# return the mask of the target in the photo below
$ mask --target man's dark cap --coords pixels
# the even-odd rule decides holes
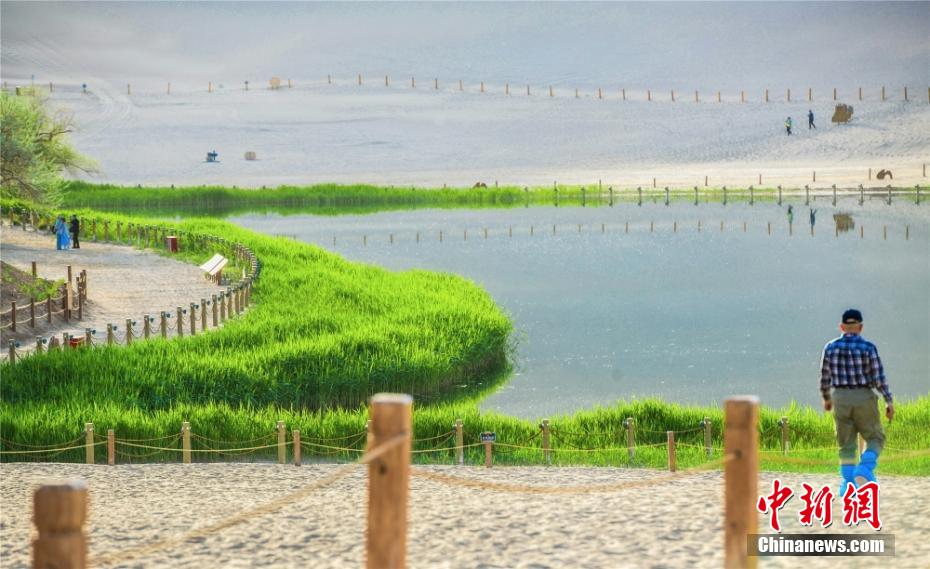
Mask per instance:
[[[856,309],[848,309],[843,313],[842,318],[842,322],[845,324],[851,324],[860,323],[864,320],[860,311]]]

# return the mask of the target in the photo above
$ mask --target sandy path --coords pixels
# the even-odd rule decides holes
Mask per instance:
[[[82,242],[79,250],[55,251],[54,240],[50,235],[4,226],[0,243],[0,257],[6,262],[21,270],[31,271],[31,261],[36,261],[38,276],[52,280],[67,278],[66,266],[71,263],[75,277],[81,270],[88,270],[89,301],[85,308],[84,320],[67,323],[59,316],[54,317],[51,325],[39,321],[34,332],[26,323],[19,327],[27,332],[12,337],[20,340],[24,350],[33,345],[35,336],[59,335],[64,332],[83,335],[86,327],[98,330],[95,339],[105,341],[107,323],[116,323],[120,334],[125,333],[125,319],[131,318],[137,321],[137,331],[141,335],[143,315],[148,314],[157,317],[162,310],[175,310],[178,305],[186,306],[190,303],[218,292],[222,289],[206,281],[198,267],[128,246],[89,242]],[[0,341],[5,346],[8,335],[4,334]],[[157,331],[157,319],[152,332]],[[29,314],[27,306],[22,315]],[[36,313],[44,314],[44,308]]]
[[[573,495],[513,494],[450,486],[416,477],[412,478],[408,546],[409,567],[719,567],[722,562],[722,474],[700,473],[679,481],[617,492]],[[90,552],[99,555],[119,549],[124,550],[211,524],[248,507],[268,502],[336,471],[337,465],[282,466],[267,464],[144,465],[107,467],[69,464],[9,464],[2,464],[2,540],[0,562],[5,567],[25,567],[29,558],[31,492],[38,484],[51,479],[84,478],[91,491]],[[125,563],[125,567],[359,567],[363,564],[366,511],[366,471],[357,466],[349,475],[278,511]],[[926,567],[930,558],[927,513],[929,479],[885,477],[882,498],[883,532],[896,535],[895,568]],[[666,472],[609,468],[484,468],[435,466],[430,470],[479,479],[551,486],[594,484],[668,477]],[[786,474],[780,479],[799,488],[801,482],[835,484],[832,476]],[[888,566],[888,558],[844,558],[845,568]],[[786,532],[801,532],[795,518],[799,505],[790,502],[781,515]],[[836,559],[810,557],[803,559],[808,568],[836,567]],[[795,567],[798,558],[764,559],[761,567]],[[868,528],[849,529],[835,521],[832,532],[872,534]],[[760,488],[769,487],[774,474],[763,474]],[[843,512],[835,502],[835,517]]]

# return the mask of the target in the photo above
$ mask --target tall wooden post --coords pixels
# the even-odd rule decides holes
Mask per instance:
[[[85,424],[85,444],[86,464],[95,464],[94,447],[94,424],[90,422]]]
[[[87,539],[83,529],[87,514],[88,495],[86,486],[83,481],[75,481],[62,484],[41,486],[33,494],[33,521],[37,530],[37,536],[32,543],[32,567],[39,569],[84,569],[87,565]]]
[[[882,86],[881,91],[881,101],[885,101],[886,97],[885,96],[885,88],[886,87]]]
[[[107,447],[108,465],[115,465],[115,433],[114,429],[108,429],[107,434]]]
[[[114,335],[113,325],[109,323],[107,325],[107,345],[113,345],[115,340]]]
[[[143,318],[143,335],[144,339],[148,340],[151,336],[151,325],[152,319],[147,313]]]
[[[381,393],[372,397],[371,410],[373,433],[373,451],[388,443],[396,445],[369,464],[369,489],[367,547],[366,565],[367,569],[400,569],[406,566],[406,548],[409,481],[409,468],[411,457],[412,411],[413,398],[408,395]],[[401,436],[405,438],[397,445],[392,439]]]
[[[212,314],[212,324],[215,329],[218,324],[218,316],[217,295],[212,293],[210,304],[211,302]]]
[[[176,309],[176,318],[177,316],[176,325],[176,332],[178,337],[184,337],[184,320],[183,315],[184,311],[179,305]]]
[[[226,293],[222,291],[219,295],[220,309],[220,322],[225,324],[226,316]]]
[[[126,346],[132,345],[133,333],[132,319],[126,319],[125,324],[126,328],[125,329]]]
[[[191,430],[189,421],[184,421],[181,428],[182,438],[182,459],[184,464],[191,464]]]
[[[492,465],[493,459],[493,442],[491,441],[484,442],[485,452],[485,467],[489,469]]]
[[[634,418],[629,417],[624,421],[624,425],[626,432],[626,438],[629,460],[632,464],[635,454]]]
[[[11,300],[11,331],[15,333],[17,330],[16,323],[17,317],[16,302]]]
[[[704,417],[703,423],[704,429],[704,438],[706,453],[709,456],[711,456],[713,451],[712,440],[712,423],[709,417]]]
[[[277,432],[278,464],[286,464],[286,433],[284,421],[278,420],[276,426]]]
[[[758,557],[749,557],[747,535],[757,533],[757,511],[759,458],[758,453],[759,436],[757,429],[759,410],[759,399],[753,396],[738,396],[729,398],[725,402],[724,454],[725,502],[724,541],[726,569],[756,568]]]
[[[550,440],[550,433],[549,420],[544,418],[540,426],[542,433],[542,444],[544,461],[547,465],[551,465]]]
[[[292,432],[292,442],[293,446],[294,466],[301,466],[302,461],[301,454],[300,429],[293,429]]]
[[[10,364],[15,364],[16,360],[16,351],[15,353],[16,344],[15,340],[8,340],[8,360]]]
[[[163,311],[160,317],[160,332],[162,338],[167,338],[167,313]]]
[[[190,311],[190,332],[191,336],[195,336],[196,334],[197,306],[194,303],[190,303],[189,307]]]
[[[675,431],[667,431],[667,439],[668,461],[668,468],[670,472],[675,472],[677,469],[676,453],[675,440]]]
[[[456,419],[454,427],[455,431],[455,448],[456,464],[463,465],[464,463],[464,452],[463,429],[463,423],[461,419]]]

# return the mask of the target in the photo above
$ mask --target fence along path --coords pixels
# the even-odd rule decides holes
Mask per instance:
[[[552,486],[483,480],[475,469],[461,476],[412,466],[412,397],[382,394],[373,397],[371,430],[363,434],[368,436],[367,448],[358,459],[279,497],[219,519],[205,522],[194,529],[134,546],[121,545],[120,549],[94,554],[88,561],[86,539],[81,527],[86,516],[86,487],[79,481],[62,490],[67,496],[58,495],[49,505],[37,492],[35,521],[40,533],[33,548],[44,549],[45,529],[62,521],[53,514],[72,511],[55,505],[67,500],[72,491],[78,493],[79,515],[71,515],[68,519],[81,521],[68,526],[79,546],[68,550],[60,549],[53,552],[64,556],[58,560],[74,567],[85,567],[89,560],[95,567],[122,563],[213,535],[236,525],[262,517],[307,498],[317,491],[356,472],[359,465],[368,464],[368,506],[367,567],[401,567],[405,564],[408,491],[410,475],[430,482],[473,490],[506,493],[555,495],[618,492],[684,480],[699,472],[722,467],[724,471],[724,543],[726,568],[747,566],[746,534],[756,532],[759,462],[758,400],[753,397],[729,398],[725,404],[724,444],[717,458],[711,458],[691,468],[648,479],[583,485]],[[53,492],[45,487],[40,493]],[[930,451],[916,451],[926,456]]]
[[[194,244],[199,247],[222,250],[243,265],[243,277],[239,282],[207,298],[203,296],[167,310],[152,310],[133,318],[106,324],[106,330],[85,327],[82,333],[64,332],[60,346],[74,348],[98,345],[128,345],[135,341],[159,337],[163,338],[195,335],[220,326],[229,318],[236,317],[250,307],[252,284],[260,273],[260,263],[253,251],[243,244],[229,241],[221,237],[180,230],[169,226],[141,225],[101,218],[88,219],[80,218],[81,236],[84,241],[124,244],[141,248],[169,248],[169,234],[180,242]],[[12,228],[18,225],[25,231],[29,228],[38,231],[51,225],[54,216],[47,212],[4,208],[0,216]],[[18,341],[7,342],[1,358],[14,363],[19,359],[40,353],[57,346],[47,338],[38,337],[34,344],[22,348]],[[70,322],[72,310],[63,306],[64,318]],[[77,320],[84,318],[80,308],[84,305],[79,303]]]

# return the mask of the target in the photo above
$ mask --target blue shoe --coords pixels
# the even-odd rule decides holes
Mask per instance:
[[[876,452],[871,450],[867,450],[861,455],[859,464],[855,469],[854,474],[854,478],[857,485],[861,485],[867,482],[875,482],[876,478],[874,474],[874,470],[877,465],[877,460],[878,456]]]
[[[854,488],[857,487],[855,476],[856,465],[848,464],[844,464],[840,466],[840,472],[843,479],[839,488],[838,497],[842,497],[845,493],[849,484],[852,484]]]

